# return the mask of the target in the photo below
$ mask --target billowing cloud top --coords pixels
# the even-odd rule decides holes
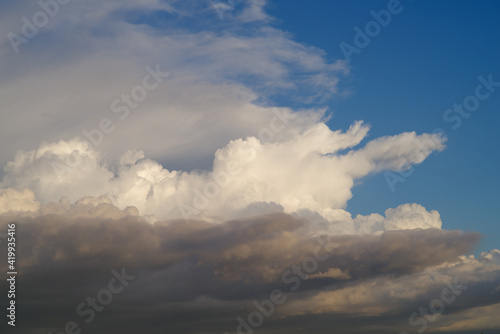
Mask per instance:
[[[286,131],[286,127],[299,117],[285,111],[278,111],[270,123],[269,135],[274,135],[270,128],[284,132],[281,139],[270,141],[263,136],[234,140],[216,152],[211,171],[168,171],[159,163],[145,157],[143,151],[127,151],[116,161],[106,161],[98,151],[88,142],[77,139],[42,145],[37,149],[26,152],[19,152],[5,167],[2,188],[32,189],[42,203],[57,201],[65,195],[72,203],[84,196],[106,196],[118,207],[136,206],[142,215],[154,216],[160,219],[195,218],[216,221],[272,212],[301,213],[310,217],[314,214],[330,223],[351,215],[344,211],[355,180],[372,173],[386,169],[399,170],[421,162],[434,150],[442,150],[444,139],[438,135],[408,133],[372,140],[360,149],[349,149],[359,144],[367,134],[368,127],[357,121],[347,132],[333,131],[319,121],[315,124],[295,126],[293,131]],[[412,220],[420,227],[440,227],[435,224],[440,215],[434,215],[427,224]],[[405,212],[416,212],[420,209],[416,206],[409,206]],[[389,229],[397,228],[398,223],[388,221]],[[406,215],[399,211],[389,213],[390,218],[395,215]],[[369,216],[368,220],[379,220]]]

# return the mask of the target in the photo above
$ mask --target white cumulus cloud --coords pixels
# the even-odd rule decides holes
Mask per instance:
[[[438,212],[428,212],[421,206],[414,204],[387,210],[384,222],[377,216],[352,218],[345,210],[355,181],[371,173],[387,169],[396,170],[404,163],[419,163],[434,150],[443,150],[445,140],[437,135],[405,133],[396,136],[379,138],[368,142],[364,147],[356,148],[367,135],[369,127],[357,121],[346,132],[330,130],[321,120],[312,125],[298,117],[278,119],[277,115],[268,128],[257,137],[233,140],[215,153],[212,170],[196,171],[168,170],[155,160],[147,159],[142,151],[125,151],[118,160],[108,159],[88,142],[80,139],[41,144],[38,149],[18,152],[15,158],[4,167],[4,177],[0,187],[19,189],[30,188],[41,203],[56,202],[65,196],[73,203],[86,196],[105,196],[122,209],[134,205],[142,215],[155,215],[158,219],[193,218],[216,221],[274,212],[297,213],[315,220],[334,223],[341,233],[374,232],[383,226],[384,230],[414,228],[440,228],[441,223]],[[285,127],[297,120],[299,124]]]

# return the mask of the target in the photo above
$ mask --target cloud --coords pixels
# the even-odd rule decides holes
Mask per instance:
[[[394,209],[387,209],[385,213],[386,217],[384,224],[385,230],[395,230],[421,228],[441,228],[442,224],[439,213],[437,211],[433,210],[429,212],[422,206],[414,203],[415,204],[410,204],[402,205]]]
[[[0,69],[2,73],[0,98],[2,110],[1,140],[12,144],[0,154],[0,164],[4,165],[19,149],[30,150],[41,142],[67,141],[99,127],[101,119],[110,119],[115,128],[99,145],[99,150],[118,159],[115,153],[131,149],[143,150],[153,159],[183,169],[208,168],[214,152],[231,140],[257,134],[274,116],[272,98],[291,93],[300,100],[316,100],[336,96],[339,77],[349,70],[343,62],[328,62],[323,51],[294,41],[290,35],[270,25],[262,10],[265,3],[261,1],[245,1],[237,4],[238,11],[220,20],[208,1],[194,2],[190,5],[174,1],[111,1],[105,2],[89,1],[84,3],[73,2],[63,6],[44,28],[15,54],[8,39],[2,40]],[[128,116],[122,119],[123,113],[115,111],[126,106],[123,102],[112,107],[114,101],[131,92],[132,88],[141,84],[148,66],[157,67],[171,74],[135,108],[129,108]],[[19,2],[1,11],[2,30],[21,34],[22,16],[30,18],[40,7]],[[307,111],[294,110],[305,119],[312,115]],[[22,129],[14,124],[23,124]]]
[[[40,204],[35,198],[35,195],[31,189],[25,188],[20,191],[11,188],[3,189],[0,188],[0,214],[9,212],[38,211]]]
[[[0,156],[3,173],[0,185],[0,223],[16,223],[19,294],[18,306],[19,329],[24,333],[59,331],[71,319],[89,331],[112,333],[136,332],[161,333],[208,333],[235,332],[238,317],[245,317],[275,289],[282,289],[287,301],[264,323],[268,333],[384,333],[406,329],[409,315],[421,305],[428,305],[453,278],[469,286],[448,309],[437,329],[455,328],[454,321],[473,331],[492,321],[497,311],[500,273],[498,249],[477,256],[467,255],[481,237],[477,233],[443,230],[439,213],[415,203],[401,205],[378,214],[352,216],[346,209],[354,185],[368,175],[387,170],[403,171],[445,148],[444,136],[411,132],[369,139],[369,126],[358,120],[345,131],[326,126],[332,112],[319,106],[340,95],[339,81],[350,69],[344,61],[329,61],[324,51],[295,41],[290,34],[277,28],[261,0],[216,2],[89,0],[61,5],[50,21],[14,53],[9,39],[1,40],[0,140],[6,144]],[[123,268],[138,278],[89,325],[75,312],[76,306],[105,287],[113,270]],[[0,28],[22,34],[22,16],[31,19],[40,8],[40,3],[10,2],[0,4]],[[275,107],[277,101],[284,106],[294,104],[303,108]]]
[[[482,252],[480,255],[481,262],[482,261],[488,263],[492,263],[498,265],[500,265],[500,250],[496,249],[495,249],[488,252]]]
[[[319,215],[319,219],[335,223],[339,218],[349,225],[354,224],[349,214],[343,211],[352,195],[351,190],[355,181],[371,173],[386,169],[396,170],[405,164],[419,163],[434,150],[442,150],[444,139],[438,136],[410,133],[376,139],[369,142],[362,148],[355,148],[367,135],[369,127],[358,121],[345,132],[331,130],[322,122],[311,124],[285,110],[277,112],[267,128],[256,137],[234,140],[215,152],[212,171],[192,171],[168,170],[156,161],[145,158],[144,153],[139,151],[127,151],[116,161],[103,159],[104,155],[87,142],[78,139],[41,144],[38,149],[26,152],[21,151],[4,168],[5,173],[1,186],[19,189],[27,187],[33,190],[41,203],[56,202],[65,195],[72,203],[85,196],[106,196],[118,207],[136,206],[142,215],[153,215],[160,219],[187,218],[200,218],[215,221],[273,212],[298,213],[305,210]],[[440,227],[439,214],[434,211],[429,213],[422,207],[415,205],[386,211],[385,229],[418,228]],[[295,116],[299,124],[287,131],[286,127],[295,121]]]
[[[286,333],[289,326],[302,317],[302,333],[310,332],[323,313],[338,321],[335,326],[354,333],[345,323],[355,313],[361,327],[373,323],[373,315],[392,318],[390,327],[395,331],[419,304],[429,303],[449,281],[457,277],[460,283],[467,284],[467,289],[447,313],[451,316],[496,303],[499,291],[495,292],[500,276],[500,266],[489,261],[460,256],[478,242],[479,234],[434,229],[389,231],[379,235],[321,236],[320,241],[310,232],[311,221],[280,213],[224,222],[217,224],[201,221],[170,220],[148,223],[131,208],[121,211],[104,198],[88,198],[74,204],[63,201],[42,206],[39,212],[0,216],[3,225],[15,219],[19,241],[17,251],[18,265],[24,269],[19,278],[23,283],[18,302],[23,305],[19,317],[30,314],[30,320],[19,324],[26,333],[41,329],[52,330],[63,327],[67,321],[73,320],[86,327],[84,320],[75,313],[75,307],[89,295],[95,295],[109,278],[111,269],[126,267],[129,274],[137,277],[123,293],[115,297],[117,301],[107,307],[91,325],[95,331],[106,327],[110,333],[129,331],[147,323],[152,333],[185,329],[187,333],[195,333],[210,328],[207,333],[234,331],[237,325],[236,316],[245,316],[255,309],[252,300],[263,301],[274,288],[283,290],[288,301],[276,308],[276,314],[266,320],[265,329],[272,333]],[[300,282],[297,291],[291,291],[299,276],[289,271],[296,266],[300,266],[316,253],[324,257],[328,250],[331,254],[323,261],[318,261],[318,268]],[[470,322],[475,329],[485,322]],[[289,270],[288,278],[293,280],[283,281],[282,276]],[[171,320],[160,322],[151,320],[166,317]],[[209,318],[215,327],[208,327]],[[47,308],[58,311],[46,313]]]

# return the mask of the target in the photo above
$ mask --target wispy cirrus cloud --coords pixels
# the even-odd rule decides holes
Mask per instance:
[[[154,158],[191,170],[203,159],[206,168],[211,155],[228,141],[257,133],[273,115],[264,105],[273,96],[292,91],[297,98],[330,97],[336,93],[338,78],[349,69],[341,62],[327,62],[324,51],[295,42],[289,34],[274,27],[264,18],[244,13],[254,13],[264,6],[263,2],[244,2],[242,15],[226,20],[222,26],[208,3],[194,2],[195,7],[176,2],[150,1],[137,3],[112,1],[105,4],[98,2],[72,2],[64,6],[38,34],[18,55],[12,52],[9,40],[4,38],[1,48],[4,55],[0,67],[3,72],[0,97],[5,120],[1,129],[2,139],[16,144],[3,150],[2,165],[19,149],[29,149],[41,141],[68,140],[96,127],[103,117],[109,118],[119,123],[115,132],[103,142],[101,149],[110,154],[132,148],[143,149]],[[157,65],[171,75],[132,114],[126,121],[119,122],[112,108],[112,102],[137,84],[145,74],[144,67]],[[2,25],[5,31],[20,29],[22,17],[40,9],[36,4],[16,3],[3,12]],[[22,124],[22,131],[12,126],[6,124]],[[309,88],[309,96],[301,94]],[[134,133],[134,141],[130,140],[130,133]],[[162,127],[156,121],[162,118]]]

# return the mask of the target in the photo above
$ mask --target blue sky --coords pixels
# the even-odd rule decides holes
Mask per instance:
[[[383,212],[386,208],[409,202],[421,203],[427,208],[439,211],[447,229],[478,230],[486,236],[479,247],[481,251],[492,248],[500,238],[500,227],[497,215],[500,181],[498,174],[500,134],[497,129],[500,119],[500,91],[495,91],[489,99],[481,102],[480,107],[455,130],[451,126],[455,123],[443,121],[443,112],[473,93],[478,83],[477,77],[492,74],[495,81],[500,81],[500,22],[498,18],[500,3],[493,1],[472,2],[468,1],[402,1],[403,10],[392,18],[391,22],[358,54],[352,54],[351,71],[340,84],[351,93],[328,104],[334,113],[329,126],[346,128],[353,119],[362,119],[372,125],[371,137],[394,134],[404,131],[431,132],[437,128],[443,129],[448,137],[447,148],[426,160],[402,183],[397,183],[392,193],[382,173],[365,178],[361,184],[353,189],[353,198],[347,205],[352,213]],[[373,19],[369,11],[387,9],[387,1],[312,2],[290,1],[285,4],[277,2],[269,6],[270,13],[277,18],[279,27],[292,33],[296,40],[319,47],[325,51],[331,60],[344,57],[338,44],[345,42],[354,45],[354,26],[362,27]]]

